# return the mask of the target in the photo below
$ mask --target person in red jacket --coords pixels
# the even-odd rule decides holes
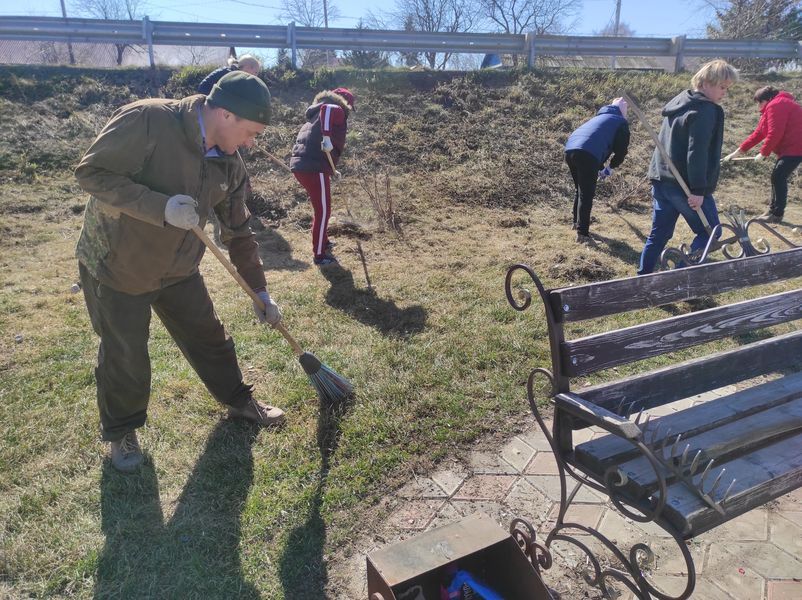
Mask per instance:
[[[778,158],[771,175],[772,191],[770,208],[760,216],[773,223],[782,222],[787,200],[788,186],[787,179],[802,161],[802,108],[789,93],[778,90],[770,85],[757,90],[753,98],[758,105],[761,115],[756,129],[735,151],[724,157],[727,162],[739,154],[746,152],[760,142],[764,142],[755,160],[763,160],[774,152]]]
[[[346,88],[341,87],[331,91],[323,91],[316,95],[312,103],[306,110],[306,122],[301,128],[297,136],[290,161],[290,167],[295,177],[305,189],[313,206],[312,240],[314,263],[319,266],[336,264],[337,261],[332,252],[333,243],[328,240],[328,224],[331,214],[331,205],[330,182],[331,175],[339,175],[335,168],[345,148],[348,116],[354,108],[354,95]]]

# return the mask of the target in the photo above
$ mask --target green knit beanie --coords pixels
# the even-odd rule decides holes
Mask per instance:
[[[267,86],[260,78],[241,71],[234,71],[222,77],[213,87],[207,98],[214,105],[227,110],[241,118],[267,125],[271,117],[270,94]]]

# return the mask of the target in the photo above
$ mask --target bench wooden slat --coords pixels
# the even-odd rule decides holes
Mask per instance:
[[[726,261],[647,275],[553,290],[549,291],[549,299],[557,319],[565,321],[578,321],[640,309],[668,304],[792,278],[802,275],[802,248],[744,259]]]
[[[681,432],[683,437],[696,435],[710,429],[786,403],[795,399],[802,398],[802,373],[795,373],[754,387],[708,401],[695,407],[691,410],[685,410],[654,419],[650,422],[648,432],[654,432],[659,425],[660,435],[658,441],[664,439],[669,430],[674,437]],[[638,452],[628,441],[614,436],[605,436],[577,446],[575,450],[575,460],[594,472],[601,474],[611,465],[620,464],[637,456]],[[651,440],[651,434],[646,438]]]
[[[612,411],[623,401],[625,405],[634,402],[634,409],[651,408],[679,399],[688,397],[764,374],[798,367],[802,357],[802,332],[793,332],[708,356],[687,361],[621,380],[583,389],[580,394],[586,400]]]
[[[730,499],[723,505],[726,515],[723,519],[715,510],[709,507],[682,483],[672,484],[667,491],[668,502],[664,511],[664,518],[679,530],[686,539],[705,532],[726,521],[798,488],[802,485],[802,433],[756,451],[746,456],[719,465],[727,470],[721,481],[728,479],[726,485],[721,485],[715,498],[719,500],[729,484],[729,476],[737,477]],[[711,475],[717,475],[719,468],[714,468],[708,476],[707,485],[712,482]]]
[[[732,460],[740,456],[748,455],[761,445],[766,445],[802,432],[802,399],[797,399],[749,416],[740,420],[736,420],[682,439],[678,447],[679,454],[689,444],[689,461],[693,458],[698,450],[702,451],[701,459],[703,467],[709,459],[715,459],[714,468],[722,462]],[[638,496],[653,492],[657,485],[657,480],[655,472],[645,457],[639,457],[624,462],[618,467],[628,476],[630,489]],[[670,452],[670,442],[665,452]],[[692,408],[685,412],[695,413]]]
[[[565,342],[561,346],[562,369],[566,375],[574,377],[668,353],[699,344],[802,318],[802,290],[791,291],[705,310]]]

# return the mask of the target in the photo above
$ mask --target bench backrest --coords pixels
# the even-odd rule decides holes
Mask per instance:
[[[725,337],[736,336],[802,318],[802,289],[789,289],[757,298],[661,319],[571,340],[565,339],[563,324],[591,319],[729,292],[754,286],[781,282],[802,276],[802,248],[782,252],[708,264],[642,276],[545,291],[551,348],[556,393],[569,391],[572,378],[658,356]],[[802,355],[802,331],[765,339],[703,358],[684,362],[610,383],[580,390],[583,398],[615,412],[621,398],[636,398],[638,403],[627,412],[661,405],[666,402],[798,364]]]

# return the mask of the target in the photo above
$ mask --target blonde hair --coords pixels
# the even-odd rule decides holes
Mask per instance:
[[[732,65],[721,59],[717,59],[704,64],[691,79],[691,84],[694,90],[699,90],[705,82],[710,85],[718,85],[727,82],[737,82],[739,78],[738,72]]]
[[[248,72],[252,69],[254,73],[258,73],[261,69],[261,64],[259,60],[255,57],[249,54],[244,54],[238,58],[238,62],[239,68]]]

